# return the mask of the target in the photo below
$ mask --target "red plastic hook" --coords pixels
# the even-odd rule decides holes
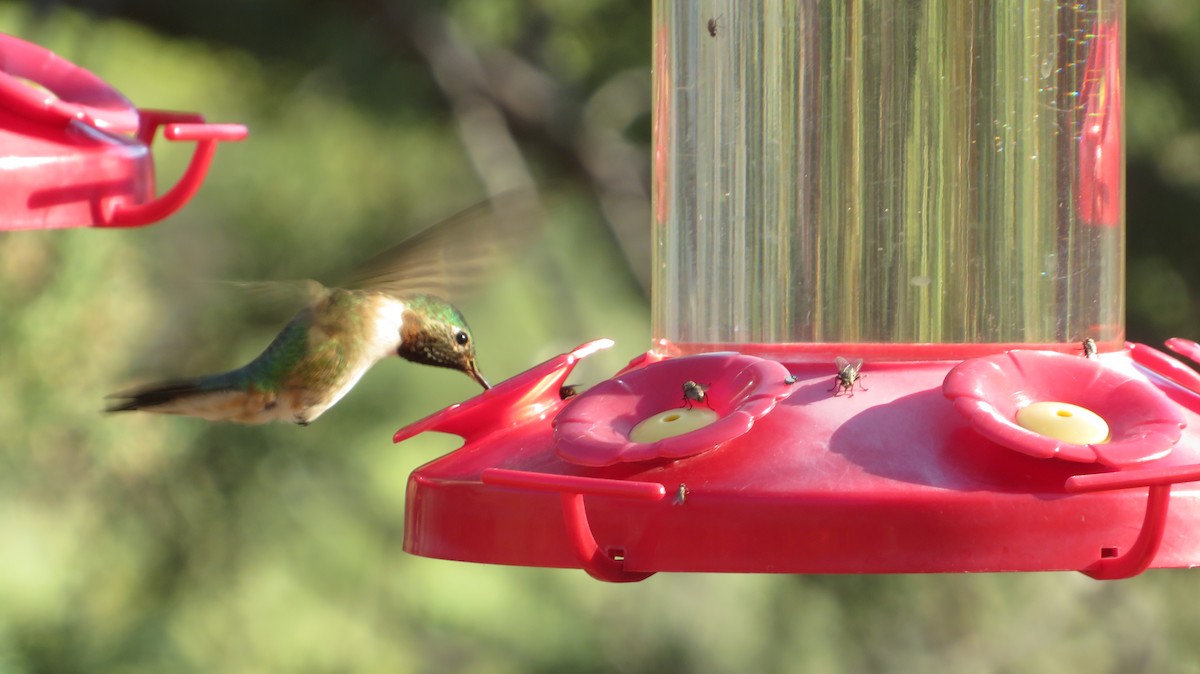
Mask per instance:
[[[248,134],[247,127],[239,124],[206,124],[201,114],[153,110],[139,110],[140,122],[136,137],[149,148],[158,128],[165,125],[163,136],[170,141],[196,141],[197,145],[190,162],[177,184],[167,192],[155,199],[141,204],[112,204],[99,226],[105,227],[131,227],[153,223],[168,217],[190,200],[202,183],[210,166],[218,141],[242,141]]]
[[[514,487],[536,491],[560,493],[565,521],[572,546],[584,571],[594,578],[609,582],[638,582],[650,576],[655,572],[629,572],[624,569],[623,560],[614,557],[600,548],[590,528],[584,502],[584,495],[619,497],[650,501],[662,500],[666,494],[666,488],[660,483],[638,482],[564,475],[554,475],[496,468],[489,468],[482,472],[481,479],[486,484]]]
[[[1142,487],[1149,487],[1147,507],[1141,530],[1136,540],[1124,554],[1112,557],[1102,557],[1081,572],[1095,579],[1108,580],[1127,578],[1140,574],[1150,566],[1159,549],[1165,529],[1172,484],[1200,480],[1200,465],[1080,475],[1069,478],[1064,485],[1068,493],[1080,493]]]

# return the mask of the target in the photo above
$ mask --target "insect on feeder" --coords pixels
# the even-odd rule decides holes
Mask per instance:
[[[0,230],[11,230],[80,227],[129,227],[151,224],[172,215],[192,197],[206,176],[218,142],[243,140],[248,132],[239,124],[208,124],[200,114],[139,109],[100,78],[39,46],[0,33],[0,176],[5,186],[0,195]],[[154,167],[150,146],[160,126],[167,141],[195,141],[196,149],[177,185],[156,197]]]
[[[1158,350],[1124,341],[1122,96],[1124,7],[1121,0],[1094,3],[936,0],[866,3],[657,0],[654,12],[653,348],[614,376],[564,401],[559,392],[575,362],[611,342],[594,341],[397,432],[397,442],[429,429],[461,435],[463,447],[414,471],[409,483],[405,549],[423,556],[488,563],[578,568],[609,582],[639,580],[657,572],[889,573],[1075,570],[1103,579],[1132,576],[1148,568],[1200,565],[1200,441],[1200,375]],[[1172,339],[1172,348],[1196,359],[1200,345]]]

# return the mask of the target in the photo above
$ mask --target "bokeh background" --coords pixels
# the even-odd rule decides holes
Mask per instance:
[[[476,393],[467,377],[393,360],[376,367],[350,396],[310,427],[243,427],[145,415],[101,415],[104,393],[154,378],[224,369],[257,355],[287,317],[219,280],[330,278],[409,232],[479,200],[506,175],[537,181],[552,228],[544,244],[466,303],[485,373],[495,382],[593,337],[612,336],[618,345],[587,363],[581,378],[600,378],[647,349],[650,3],[646,0],[106,0],[71,2],[0,2],[0,30],[40,44],[100,75],[143,107],[202,111],[211,120],[249,124],[250,140],[220,147],[208,181],[194,201],[163,225],[123,232],[79,230],[0,234],[0,672],[109,672],[954,671],[1196,671],[1200,664],[1200,572],[1159,570],[1128,581],[1100,583],[1074,573],[960,576],[857,576],[659,575],[631,586],[602,584],[577,571],[495,567],[417,558],[402,552],[405,481],[411,470],[457,446],[454,438],[427,435],[394,447],[389,438],[398,427]],[[1128,10],[1128,337],[1154,345],[1169,336],[1199,337],[1200,153],[1200,4],[1193,0],[1134,0]],[[162,186],[177,177],[191,148],[161,143],[156,150]]]

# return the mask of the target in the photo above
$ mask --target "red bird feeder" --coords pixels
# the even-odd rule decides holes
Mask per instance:
[[[0,230],[43,229],[89,226],[102,227],[129,227],[151,224],[171,215],[190,199],[205,178],[218,141],[240,141],[248,135],[245,126],[234,124],[208,124],[200,114],[138,109],[100,78],[38,46],[7,35],[0,35],[0,177],[6,187],[0,195]],[[154,167],[150,146],[160,126],[166,140],[196,142],[195,154],[178,183],[159,197],[155,195]]]
[[[1163,352],[1123,341],[1122,2],[990,2],[873,4],[734,2],[657,1],[655,5],[654,349],[574,398],[563,386],[577,360],[612,342],[590,343],[397,432],[396,442],[429,429],[461,435],[463,447],[414,471],[408,487],[405,549],[424,556],[489,563],[579,568],[604,581],[633,581],[657,572],[891,573],[1077,570],[1097,578],[1123,578],[1152,568],[1200,565],[1200,374]],[[1200,346],[1177,338],[1168,346],[1196,360]],[[709,16],[723,16],[721,32],[705,30]]]

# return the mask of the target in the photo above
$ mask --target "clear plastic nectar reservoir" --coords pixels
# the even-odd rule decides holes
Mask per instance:
[[[1086,336],[1109,348],[1123,341],[1123,0],[1064,2],[1056,0],[657,0],[654,21],[654,338],[660,351],[684,352],[724,345],[769,352],[793,345],[874,344],[899,358],[916,357],[908,345],[941,344],[949,356],[956,345],[1059,344],[1075,349]]]

